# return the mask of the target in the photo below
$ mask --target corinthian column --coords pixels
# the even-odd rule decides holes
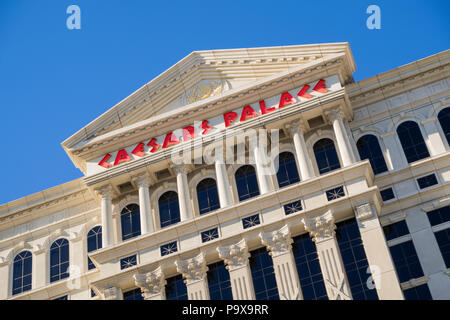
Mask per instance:
[[[244,239],[239,242],[230,246],[222,247],[217,248],[220,258],[224,260],[227,270],[229,271],[232,290],[233,300],[254,300],[255,296],[249,261],[250,254],[249,254],[246,241]]]
[[[151,272],[144,274],[135,274],[133,277],[135,281],[136,286],[140,287],[143,296],[145,300],[165,300],[165,286],[166,282],[165,280],[165,276],[162,270],[161,266],[155,270]]]
[[[153,232],[153,224],[151,214],[149,191],[148,175],[145,173],[137,176],[134,179],[138,187],[139,197],[140,220],[141,226],[141,234],[145,234]]]
[[[273,264],[278,290],[281,298],[285,300],[298,300],[303,299],[302,293],[300,289],[300,284],[296,267],[294,256],[293,256],[291,244],[293,241],[287,224],[280,229],[272,232],[263,232],[259,234],[263,244],[267,247],[273,260]]]
[[[177,260],[175,263],[177,267],[177,271],[181,273],[185,280],[189,300],[210,300],[209,291],[207,279],[207,273],[208,267],[206,266],[206,262],[203,253],[200,253],[199,255],[193,258],[186,260]]]
[[[101,207],[102,229],[102,245],[104,248],[109,246],[113,244],[112,223],[112,185],[107,185],[100,188],[96,190],[96,191],[101,198]]]
[[[328,118],[332,124],[338,147],[344,167],[348,166],[356,162],[356,158],[354,154],[350,143],[350,139],[347,134],[343,121],[343,117],[341,113],[337,111],[333,110],[325,111],[325,114]]]
[[[220,159],[215,159],[215,169],[217,181],[217,186],[220,205],[221,208],[227,207],[233,203],[230,191],[230,184],[227,172],[225,163]]]
[[[188,169],[187,165],[171,165],[176,174],[177,182],[177,189],[179,202],[180,212],[180,220],[185,221],[193,217],[192,208],[190,202],[189,189],[187,177]]]
[[[260,133],[250,139],[249,147],[251,148],[251,152],[255,161],[256,173],[259,184],[261,194],[265,194],[274,190],[274,184],[273,186],[272,176],[274,172],[270,157],[267,155],[268,151],[268,147],[266,142],[267,136]]]
[[[290,123],[286,126],[289,130],[293,140],[296,153],[297,156],[301,179],[302,181],[307,180],[314,177],[314,173],[313,168],[308,155],[306,144],[304,139],[305,125],[303,120],[298,120]]]
[[[310,234],[316,245],[317,253],[319,258],[319,262],[324,279],[328,297],[331,300],[352,300],[349,284],[346,275],[344,266],[335,236],[335,231],[336,227],[334,222],[334,218],[330,210],[324,214],[319,216],[308,218],[303,218],[302,221],[305,226],[305,228]]]

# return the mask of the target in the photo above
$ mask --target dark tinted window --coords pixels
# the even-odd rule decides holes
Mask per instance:
[[[357,143],[357,147],[361,160],[369,159],[371,165],[373,170],[374,174],[378,174],[383,172],[388,171],[386,163],[384,158],[377,138],[373,135],[365,135],[359,139]]]
[[[447,268],[450,268],[450,228],[435,233],[435,236],[442,255]]]
[[[14,259],[13,268],[13,284],[12,293],[13,295],[27,291],[31,290],[32,284],[32,256],[31,252],[27,251],[23,251],[17,255]]]
[[[122,240],[126,240],[141,235],[140,221],[140,217],[139,206],[136,204],[130,204],[123,209],[121,213]]]
[[[87,237],[87,251],[90,252],[97,250],[101,248],[102,248],[102,227],[100,226],[96,226],[89,231]],[[94,269],[95,267],[90,258],[88,258],[88,270]]]
[[[340,165],[337,153],[335,148],[334,143],[331,139],[324,138],[316,142],[313,147],[315,156],[320,174],[321,174],[340,168]]]
[[[438,115],[438,119],[448,143],[450,146],[450,108],[446,108],[442,110],[441,110]]]
[[[432,226],[440,224],[445,222],[450,221],[450,205],[448,206],[442,207],[438,209],[431,211],[427,213],[430,223]]]
[[[213,211],[221,207],[219,201],[217,188],[215,179],[208,178],[201,181],[197,186],[197,195],[199,207],[199,211],[200,215]]]
[[[140,289],[135,289],[123,293],[123,299],[126,300],[144,300]]]
[[[296,183],[300,181],[295,158],[293,154],[289,152],[284,152],[279,155],[278,159],[279,167],[277,173],[277,178],[278,184],[280,188]]]
[[[432,297],[427,284],[425,284],[409,289],[403,291],[405,299],[406,300],[432,300]]]
[[[429,153],[419,127],[416,122],[410,121],[406,121],[400,125],[397,129],[397,133],[401,143],[404,152],[408,162],[409,163],[428,157],[429,157]]]
[[[51,245],[50,250],[50,282],[52,282],[69,277],[69,243],[67,239],[58,239]]]
[[[336,236],[350,287],[351,292],[354,300],[378,300],[378,296],[375,288],[371,289],[367,286],[367,280],[371,277],[371,273],[367,266],[369,266],[367,260],[356,219],[353,218],[336,224],[337,225]]]
[[[292,248],[296,265],[304,301],[305,300],[328,300],[328,298],[316,250],[316,246],[308,234],[306,234],[293,238]]]
[[[161,196],[158,201],[160,218],[161,228],[163,228],[176,223],[180,222],[180,216],[178,196],[177,192],[172,191],[168,191]]]
[[[229,273],[225,266],[223,261],[222,261],[208,265],[207,277],[210,296],[211,300],[233,300]]]
[[[252,276],[256,299],[257,300],[278,300],[279,296],[274,272],[272,260],[266,248],[264,247],[259,249],[258,249],[251,252],[250,261],[250,265]]]
[[[383,230],[387,241],[403,236],[409,234],[409,230],[405,221],[403,220],[383,227]]]
[[[407,241],[389,248],[397,273],[400,283],[407,281],[413,278],[418,278],[424,276],[423,271],[421,266],[415,249],[412,241]]]
[[[438,182],[436,176],[433,174],[431,174],[417,179],[418,184],[421,189],[427,188],[427,187],[438,184]]]
[[[380,193],[383,201],[387,201],[395,198],[395,196],[392,188],[386,188],[388,189],[381,190]]]
[[[186,284],[185,284],[183,279],[181,275],[177,275],[177,276],[169,278],[166,280],[167,282],[165,287],[166,297],[167,300],[188,300]]]
[[[244,165],[236,171],[235,176],[237,188],[239,198],[239,202],[259,195],[259,190],[255,170],[252,166],[248,165]]]

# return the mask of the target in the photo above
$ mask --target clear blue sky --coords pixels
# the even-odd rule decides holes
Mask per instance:
[[[322,0],[318,1],[161,1],[121,0],[0,0],[0,73],[1,141],[1,173],[0,204],[43,190],[79,177],[83,174],[76,169],[60,145],[62,141],[127,96],[194,50],[199,50],[349,41],[357,67],[354,80],[360,80],[447,49],[450,43],[450,1],[357,0],[353,1]],[[76,3],[81,9],[81,30],[67,30],[66,25],[66,7]],[[371,3],[381,7],[381,30],[366,29],[366,9]]]

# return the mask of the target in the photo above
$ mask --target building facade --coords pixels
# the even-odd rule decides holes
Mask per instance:
[[[83,172],[83,177],[0,206],[0,299],[128,299],[170,300],[245,299],[331,300],[398,299],[450,299],[450,54],[448,50],[358,82],[353,81],[354,61],[348,43],[324,44],[193,52],[67,139],[61,144],[75,165]]]

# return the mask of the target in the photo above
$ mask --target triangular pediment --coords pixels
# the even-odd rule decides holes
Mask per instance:
[[[200,51],[193,52],[110,109],[62,143],[63,146],[70,155],[70,150],[78,148],[109,135],[120,129],[132,126],[145,120],[166,114],[184,110],[196,103],[207,102],[230,92],[270,77],[320,61],[332,56],[342,55],[348,67],[348,74],[350,78],[355,69],[354,63],[348,43],[333,43],[329,44],[301,45],[272,47]]]

